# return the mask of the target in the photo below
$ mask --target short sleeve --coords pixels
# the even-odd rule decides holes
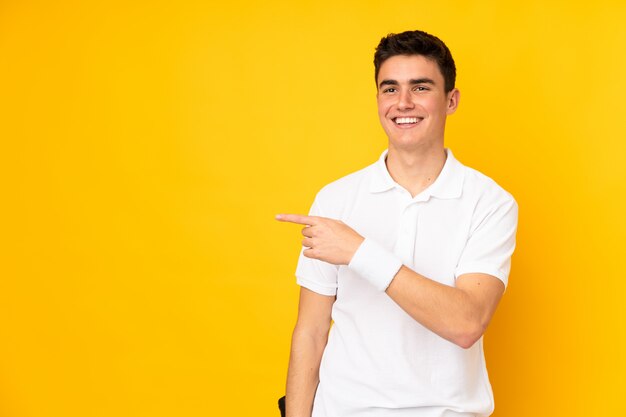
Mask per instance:
[[[295,274],[299,285],[322,295],[333,296],[337,294],[337,284],[338,266],[319,260],[305,257],[303,253],[306,248],[303,246],[299,256]],[[309,212],[310,216],[325,216],[320,211],[318,202],[316,198]]]
[[[477,219],[478,224],[471,234],[463,251],[455,272],[455,279],[466,273],[483,273],[491,275],[503,281],[506,290],[511,266],[511,257],[515,248],[518,217],[518,204],[508,193],[506,198],[494,204]]]

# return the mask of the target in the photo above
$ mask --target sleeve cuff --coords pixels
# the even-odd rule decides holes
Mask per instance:
[[[463,265],[457,267],[454,274],[455,276],[455,281],[459,277],[464,274],[471,273],[481,273],[490,275],[495,277],[501,280],[505,287],[505,292],[508,285],[508,272],[503,271],[495,266],[487,263],[473,263],[469,264]]]
[[[337,288],[335,284],[335,286],[328,286],[322,285],[312,280],[299,275],[297,275],[297,284],[310,290],[316,293],[327,296],[335,296],[337,292]]]
[[[395,255],[371,239],[365,238],[353,256],[348,266],[350,268],[373,285],[378,291],[385,291],[394,277],[402,266],[402,261]]]

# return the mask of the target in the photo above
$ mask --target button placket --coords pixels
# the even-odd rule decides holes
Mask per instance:
[[[394,253],[401,258],[402,262],[409,267],[413,267],[414,259],[415,242],[417,231],[417,223],[419,208],[419,204],[412,202],[407,205],[403,211],[398,226],[398,235],[394,249]]]

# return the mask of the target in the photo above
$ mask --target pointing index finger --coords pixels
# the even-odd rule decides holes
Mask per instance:
[[[305,225],[314,225],[316,222],[316,216],[307,216],[295,214],[276,214],[276,220],[288,222]]]

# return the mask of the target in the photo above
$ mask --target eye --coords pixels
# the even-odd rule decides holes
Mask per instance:
[[[392,93],[396,91],[397,90],[393,87],[389,87],[389,88],[383,90],[383,93]]]
[[[414,89],[414,91],[428,91],[429,89],[428,87],[422,86],[416,86]]]

